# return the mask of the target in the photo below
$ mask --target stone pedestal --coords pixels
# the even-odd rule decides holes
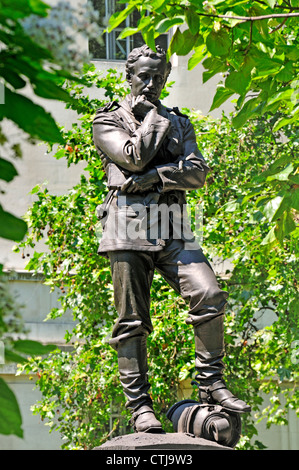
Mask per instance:
[[[216,442],[192,436],[187,434],[181,433],[151,434],[149,433],[136,433],[116,437],[108,441],[101,446],[95,448],[92,450],[111,451],[142,451],[146,450],[153,451],[173,451],[181,453],[185,451],[213,450],[234,450],[231,448],[220,445]]]

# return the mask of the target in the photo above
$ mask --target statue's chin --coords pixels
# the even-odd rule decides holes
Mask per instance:
[[[156,95],[152,94],[145,94],[146,99],[152,103],[154,104],[154,103],[158,101],[158,99]]]

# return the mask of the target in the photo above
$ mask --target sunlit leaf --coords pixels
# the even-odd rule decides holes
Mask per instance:
[[[8,212],[4,211],[0,205],[0,237],[16,241],[21,241],[24,237],[27,231],[27,225],[24,220],[21,219]]]
[[[18,175],[18,173],[13,164],[5,159],[4,159],[0,157],[0,179],[2,179],[8,182],[12,180],[14,177]]]
[[[7,435],[15,435],[21,438],[23,437],[22,423],[22,419],[20,411],[15,395],[2,378],[0,378],[0,434]]]

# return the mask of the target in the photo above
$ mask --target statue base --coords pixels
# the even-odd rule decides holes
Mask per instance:
[[[183,433],[170,433],[162,434],[140,433],[135,433],[116,437],[108,441],[102,445],[93,449],[93,450],[114,451],[121,451],[132,450],[136,451],[143,450],[173,450],[177,452],[183,451],[216,450],[233,450],[232,448],[220,445],[217,442],[208,440]]]

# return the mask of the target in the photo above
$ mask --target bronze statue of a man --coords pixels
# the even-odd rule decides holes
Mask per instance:
[[[108,181],[109,192],[98,213],[103,225],[103,233],[98,252],[109,258],[112,272],[115,304],[118,314],[110,343],[117,351],[120,379],[127,401],[126,405],[132,413],[132,422],[135,432],[163,432],[161,424],[155,416],[149,390],[147,358],[147,337],[153,329],[150,316],[150,290],[155,270],[160,273],[173,289],[189,303],[189,314],[186,322],[194,327],[196,380],[200,383],[199,396],[204,403],[219,403],[232,411],[247,412],[251,408],[228,390],[222,378],[223,372],[224,340],[223,315],[228,294],[219,288],[214,272],[199,246],[190,243],[190,236],[182,231],[178,234],[178,226],[185,227],[186,223],[183,216],[186,190],[193,190],[203,186],[209,169],[197,146],[194,130],[189,119],[176,109],[165,108],[158,99],[171,70],[164,51],[158,47],[155,53],[146,45],[132,51],[129,55],[126,66],[131,92],[121,103],[112,103],[97,112],[93,125],[94,143],[101,158]],[[160,209],[166,207],[172,208],[166,218]],[[166,222],[169,230],[162,230]]]

